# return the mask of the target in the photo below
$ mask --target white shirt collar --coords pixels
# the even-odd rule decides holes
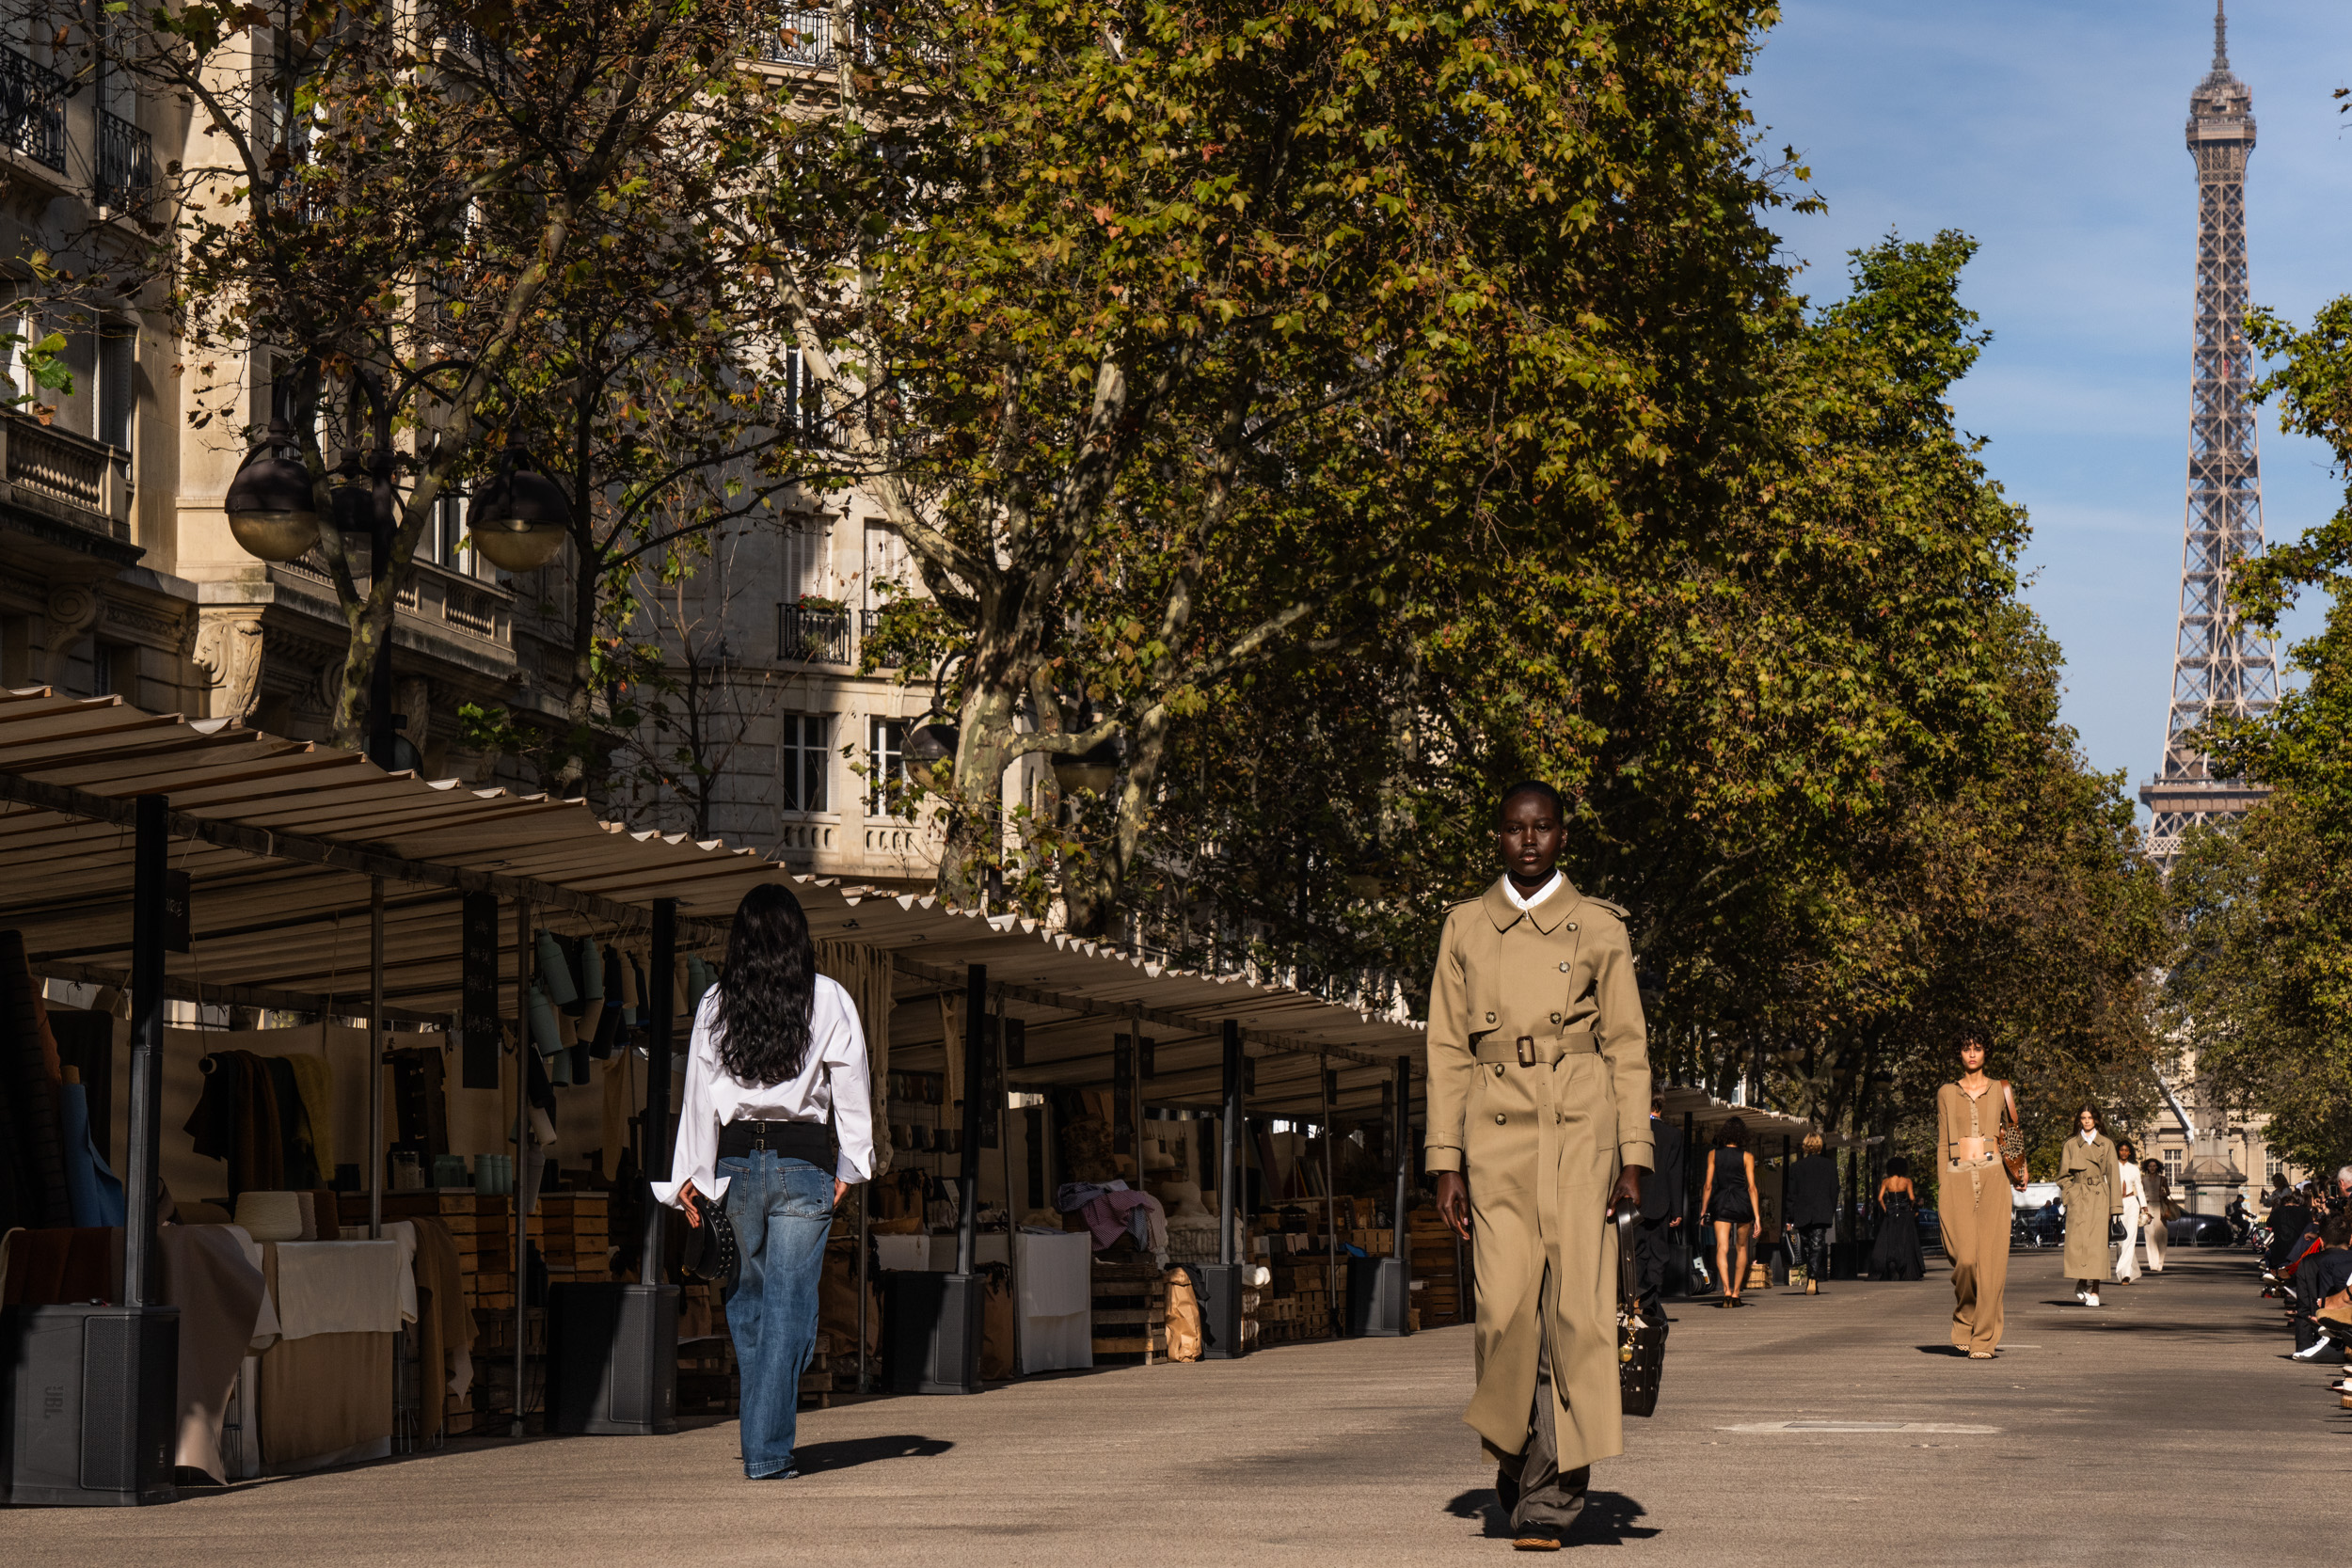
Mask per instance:
[[[1523,911],[1532,910],[1552,895],[1563,879],[1562,874],[1555,870],[1550,879],[1531,897],[1521,897],[1515,883],[1506,876],[1503,881],[1504,891],[1516,907]]]
[[[2097,1134],[2095,1129],[2082,1131],[2080,1134],[2083,1140],[2087,1145],[2094,1142]]]

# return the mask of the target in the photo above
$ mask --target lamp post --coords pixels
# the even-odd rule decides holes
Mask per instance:
[[[224,505],[232,534],[243,548],[262,561],[284,562],[300,558],[318,543],[321,531],[312,480],[284,414],[274,414],[265,437],[250,451],[231,482]],[[493,480],[473,499],[469,524],[475,548],[495,566],[513,574],[534,570],[556,559],[568,533],[570,510],[562,486],[535,470],[527,458],[509,452]],[[346,451],[330,495],[335,524],[345,536],[364,530],[370,538],[370,591],[390,566],[399,506],[392,427],[393,402],[375,374],[362,369],[353,374],[354,404],[364,399],[370,418],[372,446],[366,454]],[[388,772],[400,766],[399,715],[394,711],[389,620],[369,674],[367,756]]]

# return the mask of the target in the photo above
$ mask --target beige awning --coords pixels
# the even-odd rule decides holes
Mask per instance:
[[[383,771],[358,754],[215,721],[147,713],[115,698],[77,700],[36,689],[0,692],[0,924],[22,932],[36,973],[59,978],[127,985],[133,876],[132,799],[161,794],[170,801],[172,867],[191,876],[192,951],[168,958],[169,992],[186,1000],[360,1015],[368,1007],[371,881],[386,879],[386,1014],[401,1022],[443,1023],[460,1004],[460,899],[469,891],[532,901],[534,923],[569,933],[641,942],[656,898],[678,899],[680,949],[717,954],[735,905],[753,884],[788,879],[817,936],[890,951],[901,999],[961,989],[969,964],[986,964],[993,1001],[1026,1025],[1026,1063],[1007,1074],[1013,1086],[1109,1083],[1113,1037],[1137,1028],[1156,1048],[1147,1103],[1210,1106],[1217,1101],[1223,1022],[1238,1020],[1257,1069],[1253,1111],[1312,1117],[1321,1106],[1321,1069],[1339,1071],[1339,1108],[1352,1117],[1375,1109],[1397,1056],[1420,1057],[1421,1027],[1342,1006],[1291,989],[1178,970],[1043,930],[1033,922],[950,911],[937,899],[799,877],[751,850],[602,822],[586,804]],[[938,1008],[900,1006],[893,1023],[893,1065],[919,1069],[939,1045]],[[517,967],[511,913],[501,912],[501,995],[511,996]]]

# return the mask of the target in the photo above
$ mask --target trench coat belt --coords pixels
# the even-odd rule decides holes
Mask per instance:
[[[1598,1036],[1587,1030],[1534,1038],[1533,1046],[1534,1065],[1553,1066],[1565,1057],[1576,1054],[1597,1054],[1600,1049]],[[1506,1037],[1497,1029],[1481,1036],[1475,1045],[1475,1059],[1482,1064],[1519,1065],[1519,1055],[1517,1037]]]

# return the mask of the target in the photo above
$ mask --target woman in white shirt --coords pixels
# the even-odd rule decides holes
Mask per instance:
[[[693,1200],[722,1200],[738,1239],[741,1269],[725,1305],[740,1377],[740,1443],[748,1479],[791,1479],[800,1380],[810,1358],[818,1328],[819,1278],[833,1211],[850,1183],[868,1180],[873,1167],[868,1056],[854,1006],[844,988],[817,973],[814,946],[801,905],[785,886],[768,882],[746,893],[734,918],[723,973],[695,1010],[670,1181],[652,1183],[657,1198],[683,1209],[691,1225],[703,1223]]]
[[[2137,1164],[2135,1146],[2127,1140],[2118,1140],[2117,1147],[2122,1207],[2123,1234],[2113,1275],[2117,1283],[2135,1282],[2138,1276],[2137,1241],[2146,1206],[2145,1179]]]

